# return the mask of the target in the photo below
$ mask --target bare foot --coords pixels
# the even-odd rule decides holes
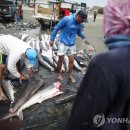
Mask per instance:
[[[70,82],[75,83],[75,79],[71,76],[69,76],[69,81],[72,81]]]
[[[59,74],[57,80],[59,81],[63,80],[62,76],[60,75]]]

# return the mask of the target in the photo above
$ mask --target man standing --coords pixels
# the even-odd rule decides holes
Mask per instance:
[[[94,20],[93,20],[95,23],[96,19],[97,13],[98,12],[94,11]]]
[[[8,58],[7,61],[7,68],[12,75],[20,79],[21,80],[26,80],[26,78],[22,73],[20,66],[20,59],[22,56],[25,60],[25,64],[27,69],[27,72],[28,76],[31,72],[31,68],[33,64],[35,64],[36,59],[37,55],[36,51],[33,49],[26,43],[10,35],[1,35],[0,38],[0,99],[6,99],[6,98],[3,92],[2,87],[2,78],[6,62],[6,57]]]
[[[57,67],[58,71],[58,80],[62,80],[61,72],[61,68],[64,60],[64,55],[67,54],[68,54],[69,60],[69,65],[68,78],[71,82],[75,82],[75,80],[72,75],[72,71],[74,63],[74,56],[73,56],[76,52],[76,43],[75,45],[76,39],[76,34],[82,38],[84,40],[87,45],[88,43],[85,39],[85,37],[82,31],[83,26],[82,25],[81,23],[86,22],[87,14],[84,10],[80,10],[77,14],[73,14],[69,16],[67,16],[60,20],[58,24],[55,27],[51,35],[50,40],[50,46],[53,46],[53,43],[55,39],[56,35],[60,29],[59,44],[58,51],[59,59]],[[88,45],[89,49],[93,51],[95,49],[90,45]]]
[[[18,13],[20,21],[20,24],[23,24],[23,12],[22,7],[22,3],[19,3],[18,9]]]

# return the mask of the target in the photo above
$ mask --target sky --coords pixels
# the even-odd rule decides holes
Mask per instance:
[[[91,7],[97,5],[102,7],[106,4],[107,0],[70,0],[72,1],[81,3],[82,2],[87,3],[87,5]]]

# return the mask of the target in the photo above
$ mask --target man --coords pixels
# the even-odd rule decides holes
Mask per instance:
[[[17,26],[18,25],[20,24],[20,18],[18,10],[18,4],[16,4],[15,7],[15,29]]]
[[[23,55],[24,60],[25,58],[25,63],[27,70],[28,75],[30,74],[32,65],[34,64],[37,56],[37,54],[35,50],[30,47],[32,46],[30,46],[26,43],[10,35],[1,35],[0,38],[0,98],[2,99],[6,99],[6,97],[3,92],[2,87],[2,78],[6,62],[6,56],[7,58],[7,68],[12,75],[20,79],[21,80],[26,80],[26,77],[22,75],[21,69],[20,66],[20,59]],[[17,63],[17,67],[16,65]]]
[[[130,117],[130,59],[130,4],[130,0],[108,0],[108,2],[104,9],[104,35],[106,39],[105,42],[110,51],[98,55],[93,58],[88,67],[87,72],[81,84],[77,94],[75,102],[73,106],[70,118],[67,126],[67,130],[130,130],[130,125],[129,121]]]
[[[93,21],[95,22],[96,20],[97,13],[98,12],[94,11],[94,17]]]
[[[23,24],[23,12],[22,7],[22,3],[23,2],[19,3],[18,9],[18,13],[20,21],[20,24]]]
[[[73,56],[76,52],[76,43],[75,45],[76,39],[76,34],[82,38],[85,42],[87,45],[87,42],[83,33],[82,30],[83,27],[81,23],[86,22],[87,15],[85,11],[84,10],[80,10],[77,14],[73,14],[69,16],[67,16],[60,20],[58,24],[55,27],[51,35],[50,40],[50,46],[53,46],[53,43],[57,33],[58,33],[59,29],[61,32],[60,31],[59,42],[60,42],[59,44],[58,51],[59,59],[57,67],[58,71],[58,80],[62,80],[61,72],[61,68],[64,60],[64,55],[67,54],[68,54],[69,60],[69,66],[68,77],[71,82],[75,82],[75,80],[72,75],[71,75],[74,63],[74,56]],[[95,49],[90,45],[88,45],[89,49],[93,51]]]

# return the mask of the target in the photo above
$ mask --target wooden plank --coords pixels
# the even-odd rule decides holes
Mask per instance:
[[[52,9],[40,7],[38,7],[37,10],[38,13],[45,14],[52,15],[53,13]]]

